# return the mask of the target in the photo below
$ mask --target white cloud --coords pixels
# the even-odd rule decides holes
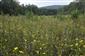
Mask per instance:
[[[51,5],[63,5],[68,4],[72,1],[74,0],[19,0],[20,4],[25,4],[25,5],[29,4],[33,4],[38,6],[39,7]]]

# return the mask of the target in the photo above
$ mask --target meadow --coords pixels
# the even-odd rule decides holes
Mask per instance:
[[[85,56],[85,15],[82,15],[77,18],[78,19],[73,20],[71,16],[34,16],[30,17],[24,16],[11,16],[5,15],[7,16],[0,15],[0,55],[7,56]]]

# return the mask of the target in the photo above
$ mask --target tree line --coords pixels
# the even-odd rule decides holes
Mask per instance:
[[[36,15],[53,15],[57,14],[57,10],[52,9],[54,10],[50,9],[41,9],[39,8],[35,5],[24,5],[23,3],[21,6],[17,0],[1,0],[0,3],[0,14],[4,14],[5,16],[5,14],[14,15],[24,15],[28,12],[31,12]]]
[[[73,2],[69,4],[69,5],[64,7],[64,8],[58,10],[56,9],[49,9],[39,8],[35,5],[24,5],[23,3],[21,6],[17,0],[1,0],[0,3],[0,14],[7,15],[5,14],[14,15],[25,15],[26,13],[30,13],[30,12],[34,14],[35,15],[55,15],[60,13],[61,14],[71,14],[73,12],[78,11],[80,13],[84,13],[85,11],[85,1],[84,3],[85,0],[79,0],[79,2]],[[76,0],[76,1],[77,1],[78,0]]]
[[[67,6],[63,8],[62,12],[65,14],[70,14],[76,12],[76,11],[80,14],[84,14],[85,12],[85,0],[74,0],[74,2],[72,2]],[[61,13],[61,10],[60,11]]]

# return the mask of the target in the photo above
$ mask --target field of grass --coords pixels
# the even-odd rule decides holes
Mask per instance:
[[[0,55],[7,56],[85,56],[85,18],[84,20],[85,16],[85,15],[81,15],[83,16],[79,16],[76,20],[72,20],[70,16],[34,16],[30,18],[25,16],[0,16]]]

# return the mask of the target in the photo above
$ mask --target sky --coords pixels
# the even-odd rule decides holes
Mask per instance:
[[[47,6],[54,5],[68,5],[69,3],[73,1],[74,0],[17,0],[21,3],[19,4],[25,4],[25,5],[30,4],[33,5],[31,4],[36,5],[39,7]]]

